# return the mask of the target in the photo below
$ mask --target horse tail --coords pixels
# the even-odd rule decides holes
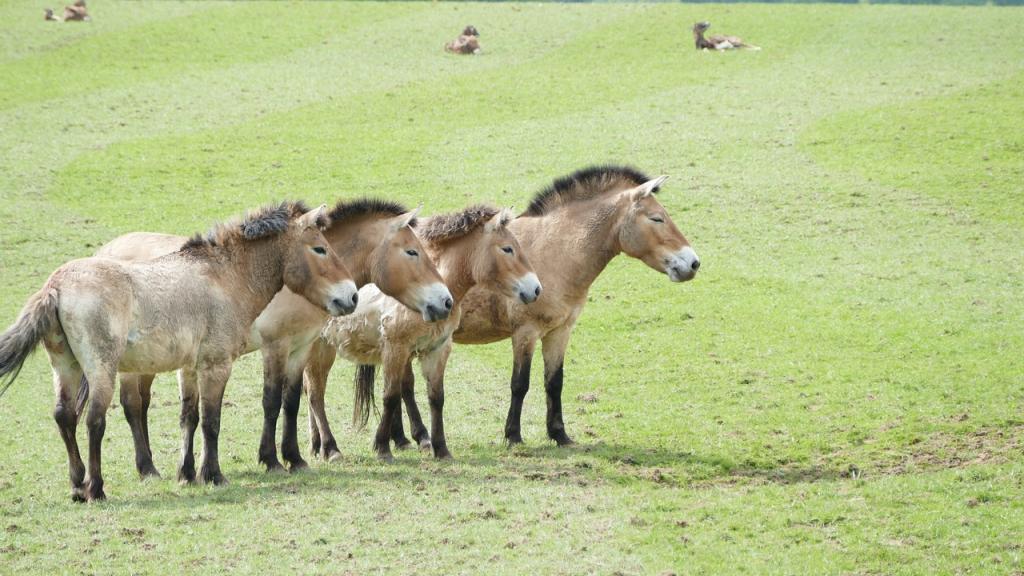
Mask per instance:
[[[354,394],[353,425],[358,429],[364,428],[368,422],[371,409],[376,414],[380,414],[374,401],[374,391],[375,369],[375,365],[361,365],[357,366],[354,382]]]
[[[42,338],[55,329],[61,330],[57,315],[58,301],[58,291],[49,281],[43,288],[29,298],[14,324],[0,335],[0,396],[1,398],[17,377],[24,363],[34,350]]]

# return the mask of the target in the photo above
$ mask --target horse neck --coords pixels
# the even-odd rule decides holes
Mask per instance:
[[[581,295],[585,295],[589,288],[606,267],[621,251],[619,240],[619,227],[624,214],[625,206],[605,201],[583,210],[574,209],[573,205],[563,206],[537,219],[535,232],[527,235],[520,234],[518,229],[512,228],[522,243],[524,236],[543,239],[544,244],[529,252],[535,266],[547,264],[555,269],[550,271],[560,277],[572,279],[571,285],[577,287]],[[532,220],[520,218],[513,222],[514,226],[524,220]]]
[[[256,319],[273,298],[284,286],[284,243],[280,236],[250,241],[242,241],[230,246],[219,248],[220,256],[211,262],[217,275],[228,281],[234,305],[240,310],[242,318],[247,319],[250,323]]]
[[[428,249],[437,269],[455,302],[461,302],[463,297],[477,282],[472,273],[473,265],[473,243],[467,238],[462,238],[439,246],[429,245]]]
[[[387,225],[386,220],[379,220],[363,217],[353,222],[332,226],[323,233],[332,247],[343,259],[347,268],[353,276],[353,280],[359,288],[374,281],[374,268],[372,264],[372,255],[379,246],[385,231],[382,227]]]

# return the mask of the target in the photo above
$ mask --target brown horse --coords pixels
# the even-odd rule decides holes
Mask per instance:
[[[251,324],[281,288],[287,286],[314,304],[336,315],[354,307],[356,288],[343,265],[318,228],[326,223],[326,206],[310,212],[302,203],[284,203],[255,212],[243,221],[219,225],[204,237],[197,235],[172,254],[146,262],[123,262],[97,257],[74,260],[57,269],[39,292],[31,296],[14,325],[0,336],[0,374],[10,385],[28,355],[41,340],[49,355],[54,374],[56,405],[54,416],[67,449],[73,500],[105,499],[101,469],[101,443],[117,372],[153,373],[181,369],[183,447],[180,474],[190,480],[195,478],[192,442],[198,422],[197,404],[201,401],[204,448],[200,479],[217,484],[224,483],[218,460],[218,437],[223,393],[234,360],[242,353]],[[79,416],[88,397],[92,397],[86,420],[89,432],[89,466],[87,478],[74,436]]]
[[[613,257],[621,253],[638,259],[676,283],[693,279],[700,265],[697,256],[654,195],[667,176],[652,179],[632,168],[615,166],[590,167],[560,179],[536,195],[528,209],[509,225],[532,262],[537,262],[537,271],[545,286],[545,297],[539,302],[527,307],[478,289],[470,290],[462,302],[462,321],[453,338],[456,343],[483,344],[511,338],[513,346],[512,398],[505,426],[505,438],[509,444],[522,443],[520,419],[523,400],[528,391],[533,352],[537,339],[543,342],[544,378],[547,401],[547,432],[560,446],[573,443],[565,431],[561,400],[564,356],[573,328],[586,302],[589,288]],[[414,438],[425,431],[411,390],[404,397]],[[407,443],[399,421],[392,434],[397,445]]]
[[[375,199],[339,202],[329,214],[330,222],[323,233],[331,247],[341,255],[357,286],[373,283],[384,293],[420,315],[427,323],[446,318],[453,303],[451,295],[414,232],[416,212],[409,213],[401,204]],[[245,353],[261,349],[264,363],[264,427],[259,449],[259,460],[270,470],[284,469],[278,458],[274,439],[279,412],[285,411],[280,452],[293,471],[307,466],[298,449],[296,420],[301,396],[303,371],[328,316],[285,287],[253,323]],[[153,374],[121,374],[121,401],[135,440],[137,470],[144,476],[158,474],[153,464],[149,443],[147,417],[151,396]],[[118,238],[101,248],[98,255],[124,260],[145,260],[160,256],[180,242],[180,237],[146,233],[133,233]]]
[[[429,218],[417,230],[453,295],[456,303],[448,320],[428,324],[372,287],[363,287],[357,311],[346,319],[331,319],[324,330],[324,338],[331,347],[314,356],[307,373],[311,410],[310,422],[314,445],[335,446],[335,452],[324,454],[328,459],[336,455],[336,444],[327,427],[318,428],[318,424],[326,421],[323,405],[326,377],[334,358],[333,352],[364,365],[383,365],[385,383],[383,409],[374,444],[378,457],[391,460],[390,439],[394,419],[401,417],[400,404],[405,383],[412,380],[412,357],[419,356],[423,374],[427,382],[431,410],[434,457],[449,458],[443,423],[444,388],[443,377],[451,345],[451,335],[459,324],[461,312],[459,302],[473,286],[500,299],[515,298],[526,305],[540,297],[541,286],[526,256],[508,227],[513,214],[486,206],[473,206],[461,212]],[[356,410],[365,424],[372,402],[372,377],[357,379]]]
[[[710,27],[710,22],[696,22],[692,29],[696,47],[699,50],[720,50],[741,49],[760,50],[760,47],[745,42],[740,38],[736,36],[722,35],[713,35],[705,38],[704,34]]]
[[[463,54],[467,55],[471,54],[476,55],[482,52],[479,42],[479,33],[474,26],[470,25],[465,27],[461,35],[455,39],[445,44],[445,50],[450,53]]]

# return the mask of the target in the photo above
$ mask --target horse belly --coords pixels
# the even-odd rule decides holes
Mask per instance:
[[[172,371],[184,366],[194,363],[195,352],[199,344],[193,334],[185,332],[176,334],[162,333],[151,334],[143,336],[133,329],[129,332],[125,350],[121,357],[118,367],[119,372],[147,373],[151,374]]]

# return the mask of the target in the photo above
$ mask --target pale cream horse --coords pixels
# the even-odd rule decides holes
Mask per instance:
[[[461,313],[460,300],[474,286],[500,298],[513,298],[525,304],[533,302],[541,295],[541,284],[508,225],[514,216],[507,210],[499,210],[486,206],[474,206],[457,213],[433,217],[421,223],[416,230],[455,298],[455,306],[447,320],[430,324],[370,286],[360,289],[360,303],[355,312],[343,321],[331,319],[324,330],[324,338],[331,348],[317,350],[307,373],[311,412],[311,435],[325,446],[337,446],[327,427],[317,429],[320,422],[326,422],[323,403],[326,376],[334,359],[333,352],[362,365],[382,365],[385,383],[382,412],[374,443],[378,457],[391,461],[390,438],[394,418],[401,418],[400,404],[403,384],[412,378],[412,358],[418,357],[427,383],[431,413],[434,457],[450,458],[444,431],[443,416],[444,393],[443,376],[452,344],[451,335],[459,325]],[[372,403],[372,388],[360,387],[357,379],[356,411],[363,413],[363,423]],[[325,454],[330,459],[337,452]]]
[[[373,282],[381,291],[417,313],[427,322],[446,319],[453,304],[451,295],[413,230],[417,214],[396,203],[378,199],[339,201],[329,214],[329,223],[322,233],[341,258],[358,287]],[[245,353],[260,349],[263,357],[264,373],[263,397],[264,425],[258,455],[269,471],[284,469],[277,457],[275,433],[279,413],[284,412],[281,452],[293,471],[307,467],[298,447],[296,421],[302,389],[302,376],[314,342],[318,340],[328,315],[285,287],[253,323]],[[121,401],[135,440],[137,470],[144,476],[157,475],[150,448],[147,419],[153,374],[121,374]],[[127,260],[144,260],[159,256],[180,244],[181,237],[147,233],[132,233],[114,240],[99,250],[98,255]]]
[[[563,421],[562,398],[564,357],[572,331],[585,305],[589,288],[612,259],[621,253],[638,259],[676,283],[693,279],[700,265],[699,259],[655,195],[667,177],[651,178],[632,168],[619,166],[588,167],[558,180],[536,195],[528,209],[509,225],[544,283],[545,295],[538,303],[525,306],[478,289],[470,290],[462,302],[463,311],[461,325],[452,338],[459,344],[483,344],[511,338],[513,353],[511,400],[504,432],[508,444],[522,443],[520,420],[523,401],[529,389],[530,369],[537,339],[543,343],[544,379],[547,402],[547,434],[560,445],[572,444]],[[408,389],[403,391],[414,439],[423,444],[426,432],[416,407],[410,379]],[[399,418],[392,437],[398,445],[408,444]]]
[[[223,392],[234,360],[242,353],[252,323],[284,285],[335,316],[351,305],[356,288],[342,262],[319,231],[326,219],[326,206],[310,212],[302,203],[283,203],[251,214],[244,220],[221,224],[204,237],[196,236],[173,253],[151,261],[130,263],[95,257],[74,260],[60,267],[27,302],[15,324],[0,336],[0,377],[12,382],[28,355],[42,340],[53,368],[56,397],[55,419],[67,449],[73,500],[105,499],[101,469],[101,445],[117,372],[155,373],[180,369],[182,403],[195,405],[201,402],[204,448],[200,479],[217,484],[224,482],[218,459],[218,439]],[[74,433],[86,397],[91,399],[86,419],[89,433],[89,468],[86,476]],[[195,477],[191,448],[195,421],[184,427],[182,474]]]

